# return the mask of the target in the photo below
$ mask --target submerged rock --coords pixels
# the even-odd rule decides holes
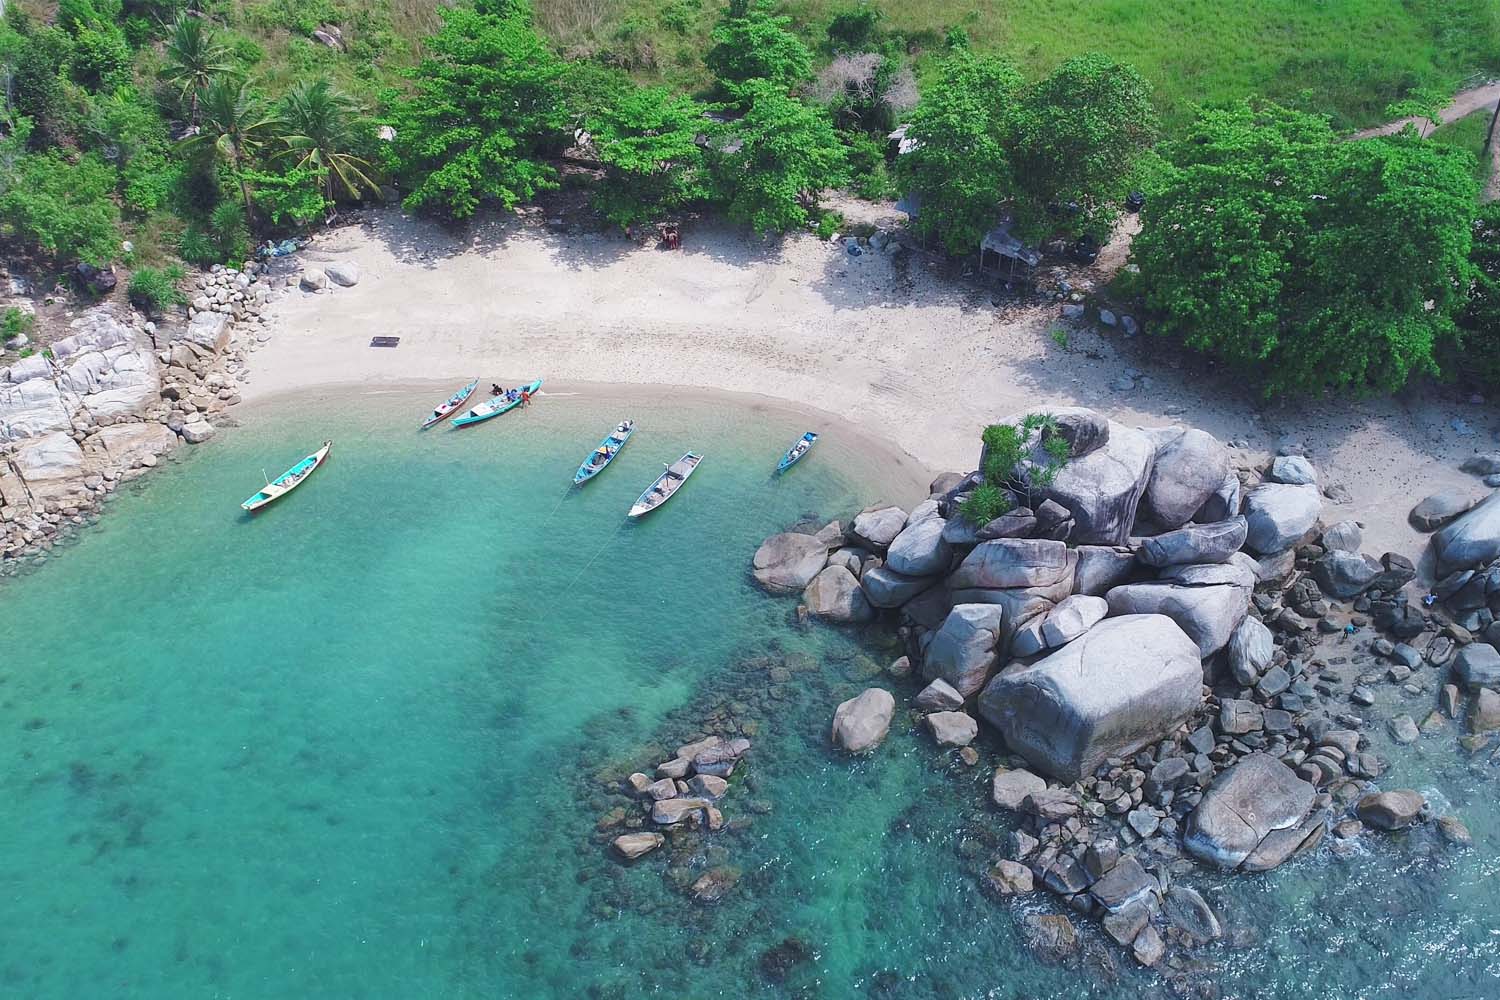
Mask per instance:
[[[662,834],[654,832],[640,832],[618,836],[612,842],[613,848],[619,855],[628,860],[634,860],[662,846],[665,842],[665,838]]]
[[[828,566],[817,575],[804,591],[803,601],[811,614],[842,623],[854,623],[867,621],[874,617],[874,612],[858,580],[843,566]]]
[[[977,723],[971,716],[959,711],[946,711],[933,713],[926,716],[925,721],[939,746],[965,747],[977,736]]]
[[[1425,797],[1413,789],[1402,789],[1368,794],[1359,799],[1355,806],[1355,815],[1367,825],[1386,830],[1397,830],[1409,827],[1420,819],[1426,807]]]
[[[787,532],[770,536],[759,547],[753,559],[753,576],[763,587],[774,592],[793,593],[804,590],[823,569],[828,560],[828,547],[815,536],[793,532]]]
[[[886,737],[893,717],[895,706],[893,695],[883,689],[869,688],[859,695],[840,704],[835,713],[832,728],[832,738],[835,744],[852,753],[872,752]]]

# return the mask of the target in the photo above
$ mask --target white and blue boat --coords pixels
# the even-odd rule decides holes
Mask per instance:
[[[460,408],[475,391],[479,383],[479,377],[475,377],[471,382],[461,388],[431,412],[421,425],[419,429],[425,429],[438,423]]]
[[[625,420],[618,425],[582,463],[575,474],[573,482],[575,486],[584,484],[605,469],[614,459],[634,432],[634,420]]]
[[[307,479],[323,462],[331,450],[332,441],[325,441],[319,450],[307,456],[274,480],[269,481],[263,489],[242,503],[242,509],[252,512],[263,507],[294,489]]]
[[[525,397],[536,393],[543,383],[543,379],[537,379],[526,385],[517,387],[477,405],[458,417],[452,419],[451,423],[454,427],[459,428],[478,423],[506,413],[522,404]]]
[[[777,473],[783,473],[803,458],[811,449],[818,439],[818,433],[808,431],[784,454],[777,467]]]

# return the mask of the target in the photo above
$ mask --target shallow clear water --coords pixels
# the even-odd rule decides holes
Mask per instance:
[[[908,682],[873,678],[895,654],[881,635],[795,626],[791,600],[767,598],[747,581],[748,558],[763,535],[808,516],[842,516],[879,494],[856,443],[826,433],[815,454],[780,482],[766,472],[802,427],[797,418],[736,403],[559,395],[469,432],[412,432],[432,393],[363,395],[272,409],[127,490],[101,524],[35,572],[0,586],[0,894],[0,994],[43,997],[1034,997],[1151,995],[1169,988],[1102,948],[1078,967],[1048,967],[1030,959],[1014,927],[1024,904],[999,904],[980,892],[974,874],[1004,835],[1004,819],[983,805],[992,746],[974,770],[938,754],[903,715],[875,757],[853,763],[825,746],[832,706],[873,681],[909,694]],[[1319,853],[1267,878],[1194,879],[1224,911],[1237,939],[1199,954],[1226,997],[1500,996],[1495,765],[1461,755],[1451,730],[1397,756],[1394,778],[1442,796],[1474,829],[1477,850],[1457,855],[1418,837],[1376,839],[1353,861]],[[595,823],[620,804],[616,780],[708,729],[754,732],[755,756],[722,806],[732,829],[626,867],[609,859]],[[327,436],[337,441],[330,463],[297,492],[251,520],[236,503]],[[623,524],[623,511],[661,467],[692,446],[708,458],[672,503],[642,524]],[[565,495],[572,469],[615,419],[631,414],[642,426],[617,462],[582,493]],[[738,869],[740,881],[717,905],[695,903],[678,886],[722,865]],[[794,937],[809,956],[781,971],[762,956]]]

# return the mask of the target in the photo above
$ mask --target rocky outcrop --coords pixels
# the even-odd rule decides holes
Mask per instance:
[[[851,531],[853,537],[867,548],[877,552],[884,552],[907,525],[907,512],[893,505],[865,508],[854,519]]]
[[[810,614],[841,623],[856,623],[870,620],[873,616],[873,611],[858,580],[843,566],[831,565],[823,569],[804,590],[803,601]]]
[[[770,536],[757,550],[753,559],[752,571],[756,581],[772,592],[793,593],[804,590],[823,569],[828,561],[828,547],[814,535],[792,532]]]
[[[1192,855],[1219,868],[1263,871],[1275,866],[1320,839],[1327,816],[1313,812],[1316,789],[1276,758],[1263,754],[1250,754],[1215,779],[1188,818],[1183,844]]]
[[[837,707],[832,724],[832,741],[850,753],[865,753],[874,750],[886,738],[894,713],[894,698],[889,692],[878,688],[869,688],[857,696],[842,703]]]
[[[1440,576],[1489,563],[1500,556],[1500,491],[1497,491],[1433,535],[1432,543],[1437,556],[1436,572]]]
[[[1315,527],[1321,511],[1321,496],[1316,486],[1263,483],[1249,491],[1245,499],[1245,512],[1248,524],[1246,547],[1261,555],[1272,555],[1291,548],[1300,543]]]
[[[1061,541],[1042,539],[1022,539],[1006,538],[982,542],[966,557],[949,579],[949,587],[956,592],[970,590],[996,590],[1024,588],[1061,588],[1063,597],[1071,591],[1077,563],[1077,553]]]
[[[1164,567],[1176,565],[1226,562],[1245,543],[1248,527],[1245,517],[1235,517],[1229,520],[1208,524],[1193,524],[1142,540],[1136,554],[1141,562],[1153,567]]]
[[[1057,473],[1052,483],[1037,492],[1067,509],[1075,522],[1070,537],[1076,544],[1120,545],[1126,541],[1134,524],[1139,506],[1151,475],[1155,450],[1150,438],[1142,432],[1110,421],[1107,441],[1096,450],[1066,463]]]
[[[1155,614],[1168,616],[1196,643],[1204,659],[1223,647],[1246,616],[1256,579],[1251,561],[1237,553],[1234,559],[1224,564],[1174,567],[1157,580],[1124,585],[1113,589],[1106,596],[1112,615]]]
[[[996,666],[1004,616],[1004,607],[990,604],[965,604],[954,607],[932,639],[926,651],[923,668],[925,676],[930,679],[941,679],[965,697],[972,696],[982,688]]]
[[[1230,457],[1227,449],[1213,436],[1195,428],[1165,428],[1146,432],[1155,447],[1153,465],[1140,510],[1148,520],[1165,529],[1175,529],[1187,523],[1222,486],[1230,472]],[[1226,511],[1226,518],[1238,512]]]
[[[1170,619],[1159,615],[1129,615],[1104,620],[1073,642],[1032,665],[1010,667],[990,681],[979,697],[979,714],[1002,734],[1007,744],[1040,771],[1063,781],[1075,781],[1091,772],[1108,756],[1125,754],[1165,735],[1202,704],[1202,669],[1196,645]]]

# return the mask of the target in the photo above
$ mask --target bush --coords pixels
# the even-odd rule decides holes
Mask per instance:
[[[117,252],[120,241],[118,210],[111,197],[116,184],[116,172],[94,154],[86,154],[73,164],[55,151],[14,157],[8,164],[0,157],[0,234],[65,262],[85,261],[99,266],[108,262]]]
[[[203,267],[220,262],[218,253],[213,241],[201,229],[189,227],[179,239],[178,255],[184,260],[196,266]]]
[[[34,326],[35,320],[33,315],[17,307],[11,306],[0,312],[0,344],[19,335],[26,333]]]
[[[208,231],[219,262],[242,260],[248,255],[250,238],[243,207],[234,201],[223,201],[214,207],[210,215]]]
[[[149,313],[157,314],[172,306],[183,304],[186,300],[178,286],[184,275],[183,270],[174,264],[165,268],[142,267],[133,273],[128,284],[128,297],[133,304]]]
[[[975,488],[960,506],[960,514],[975,527],[981,527],[1010,511],[1012,507],[1010,496],[1002,487],[986,483]]]

